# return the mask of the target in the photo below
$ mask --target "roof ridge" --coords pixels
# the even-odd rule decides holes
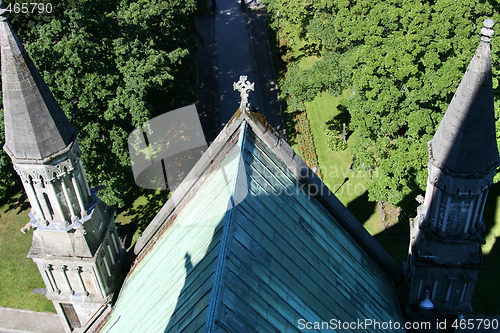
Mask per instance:
[[[243,159],[243,154],[246,137],[247,122],[244,118],[240,118],[241,120],[239,128],[239,136],[237,144],[239,147],[238,161],[236,165],[235,177],[232,179],[231,190],[231,195],[228,204],[222,227],[223,229],[220,244],[219,254],[217,257],[217,264],[209,303],[207,312],[208,312],[206,323],[207,327],[206,331],[211,331],[216,323],[222,298],[222,294],[224,275],[226,274],[225,263],[228,259],[228,254],[230,250],[230,240],[233,236],[233,221],[235,208],[238,204],[240,199],[244,199],[248,190],[248,186],[242,198],[238,196],[245,188],[241,189],[238,185],[243,184],[239,181],[242,176],[245,177],[245,186],[246,184],[246,176],[245,163]]]

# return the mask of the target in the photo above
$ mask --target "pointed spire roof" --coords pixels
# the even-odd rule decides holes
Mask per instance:
[[[0,14],[1,67],[2,75],[2,84],[5,130],[5,149],[14,161],[20,162],[24,160],[39,161],[56,156],[65,150],[76,137],[77,131],[69,121],[55,99],[30,58],[27,54],[21,42],[4,16],[4,12]]]
[[[477,175],[487,173],[498,166],[499,160],[496,139],[492,81],[490,42],[493,31],[494,20],[488,19],[484,23],[486,27],[481,30],[482,36],[480,44],[442,120],[434,137],[430,142],[431,162],[452,172]]]

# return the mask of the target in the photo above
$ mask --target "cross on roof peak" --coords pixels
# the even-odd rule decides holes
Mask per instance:
[[[249,97],[249,91],[254,91],[254,82],[251,83],[251,82],[247,80],[247,76],[240,76],[238,82],[234,82],[233,85],[234,90],[239,90],[241,99],[239,108],[241,111],[249,108],[248,95]]]

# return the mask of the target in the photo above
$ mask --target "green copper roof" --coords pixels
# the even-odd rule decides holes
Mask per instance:
[[[244,121],[218,154],[213,157],[195,184],[166,218],[156,234],[142,250],[124,285],[116,303],[101,332],[186,332],[219,330],[237,332],[298,331],[300,324],[337,320],[348,322],[369,319],[380,322],[402,321],[391,277],[369,256],[320,201],[313,197],[283,161],[255,133]],[[391,331],[367,328],[366,331]]]
[[[184,326],[194,323],[184,321],[181,313],[191,313],[189,319],[197,323],[197,328],[203,326],[206,320],[208,302],[213,283],[220,246],[222,224],[232,192],[231,188],[237,169],[237,158],[239,154],[239,147],[233,146],[221,164],[219,169],[206,176],[210,179],[179,212],[174,222],[129,275],[121,291],[111,316],[102,332],[163,332],[167,326],[174,332],[182,330],[195,331]]]

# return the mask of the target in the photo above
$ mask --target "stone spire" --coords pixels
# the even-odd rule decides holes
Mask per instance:
[[[432,164],[456,173],[467,174],[482,174],[487,173],[498,166],[499,159],[496,141],[491,66],[490,41],[493,31],[494,21],[488,18],[484,23],[486,27],[481,30],[482,36],[480,44],[444,116],[434,137],[429,144]]]
[[[406,273],[407,281],[407,312],[411,313],[433,309],[434,314],[454,314],[472,312],[472,299],[479,272],[483,264],[481,245],[484,241],[481,236],[485,228],[483,216],[489,188],[492,182],[499,159],[496,141],[490,49],[493,21],[489,18],[485,23],[480,44],[442,120],[434,137],[429,143],[428,181],[424,200],[417,209],[417,216],[410,224],[410,246]]]
[[[5,144],[4,148],[14,161],[20,163],[24,160],[32,164],[34,159],[41,161],[47,158],[56,156],[67,148],[76,137],[77,131],[68,120],[28,55],[18,37],[5,17],[4,13],[0,13],[1,64],[5,130]]]
[[[78,144],[77,131],[68,120],[32,62],[12,28],[3,15],[6,10],[0,9],[0,30],[3,98],[6,142],[4,148],[12,159],[14,168],[19,175],[31,205],[29,225],[34,227],[32,244],[28,255],[36,264],[47,289],[46,297],[52,301],[66,331],[71,332],[83,326],[103,304],[110,301],[116,286],[116,278],[122,264],[121,259],[122,248],[115,227],[113,210],[98,198],[95,190],[89,187],[80,158],[81,154]]]

